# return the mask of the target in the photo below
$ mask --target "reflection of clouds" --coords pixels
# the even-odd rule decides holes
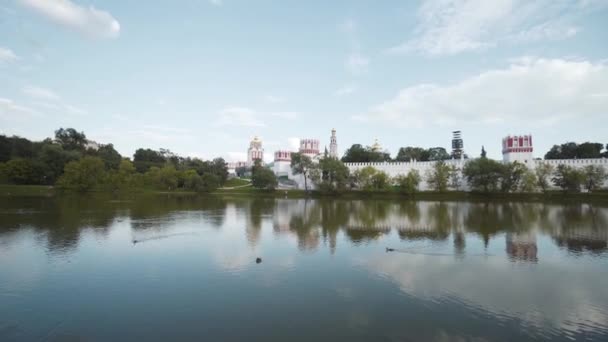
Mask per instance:
[[[602,282],[604,275],[580,268],[577,264],[544,263],[542,269],[531,266],[514,267],[498,257],[460,261],[447,257],[437,257],[421,255],[406,255],[391,254],[372,258],[368,260],[360,260],[369,271],[393,280],[398,284],[403,292],[409,295],[438,303],[455,300],[468,307],[475,307],[491,313],[496,317],[520,318],[532,327],[543,327],[547,321],[553,326],[565,331],[581,333],[587,331],[596,332],[600,330],[608,332],[608,311],[597,303],[608,303],[608,294]]]

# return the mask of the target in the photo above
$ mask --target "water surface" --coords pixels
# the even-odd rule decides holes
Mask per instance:
[[[0,197],[0,341],[90,341],[155,340],[230,341],[249,340],[272,341],[457,341],[608,340],[608,208],[598,205],[574,203],[569,204],[311,200],[292,200],[151,196],[122,200],[105,197]]]

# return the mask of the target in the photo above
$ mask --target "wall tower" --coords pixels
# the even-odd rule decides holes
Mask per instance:
[[[332,158],[338,158],[338,150],[336,132],[335,127],[331,132],[330,143],[330,147],[329,156]]]
[[[512,162],[517,161],[524,164],[528,166],[532,165],[533,161],[533,151],[532,136],[528,134],[529,135],[513,136],[510,135],[502,139],[502,144],[503,162]]]
[[[253,140],[250,143],[250,147],[248,148],[247,159],[247,164],[249,165],[253,165],[255,160],[261,160],[263,163],[264,155],[264,150],[262,146],[262,142],[256,135]]]

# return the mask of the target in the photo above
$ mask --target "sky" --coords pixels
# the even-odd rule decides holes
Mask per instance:
[[[166,148],[181,155],[207,159],[220,156],[230,161],[245,160],[249,140],[258,135],[263,141],[266,161],[272,161],[275,149],[296,150],[299,138],[315,138],[328,147],[331,128],[336,128],[340,155],[352,144],[372,145],[375,139],[394,156],[401,146],[444,147],[450,151],[452,130],[462,130],[465,152],[476,157],[484,145],[489,157],[501,158],[501,138],[509,134],[533,134],[536,156],[541,158],[552,145],[571,141],[608,143],[608,0],[437,0],[413,1],[337,0],[333,1],[259,0],[0,0],[0,134],[17,135],[36,140],[52,136],[58,127],[73,127],[100,143],[112,143],[123,156],[131,156],[137,148]]]

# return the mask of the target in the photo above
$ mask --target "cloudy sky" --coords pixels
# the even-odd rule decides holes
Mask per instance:
[[[536,156],[542,156],[554,143],[594,141],[608,143],[608,0],[465,0],[387,1],[339,0],[334,1],[206,0],[173,0],[146,2],[131,0],[2,0],[0,4],[0,133],[38,139],[50,136],[57,127],[74,127],[101,143],[113,143],[122,154],[130,156],[138,147],[167,148],[180,154],[208,158],[220,155],[230,160],[244,159],[248,141],[257,134],[263,139],[269,161],[275,149],[292,149],[299,138],[317,138],[327,145],[331,128],[337,128],[340,153],[354,142],[370,146],[375,138],[394,155],[400,146],[450,147],[451,131],[462,130],[467,153],[477,156],[483,144],[491,157],[500,158],[500,138],[508,134],[534,134]]]

